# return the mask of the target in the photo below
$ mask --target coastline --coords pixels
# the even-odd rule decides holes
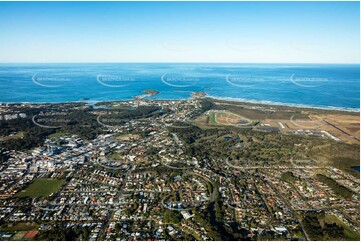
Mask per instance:
[[[123,63],[124,67],[112,66],[112,68],[130,70],[129,75],[136,75],[139,83],[134,82],[132,87],[124,89],[110,89],[106,86],[92,86],[87,90],[88,86],[92,85],[93,75],[84,75],[83,71],[95,71],[94,66],[72,65],[60,67],[74,75],[74,86],[70,86],[65,89],[51,91],[49,97],[46,89],[37,90],[32,98],[34,83],[28,83],[30,75],[36,70],[45,77],[49,75],[60,75],[55,67],[55,74],[47,73],[53,69],[45,67],[44,71],[35,65],[28,68],[20,67],[21,72],[17,69],[4,69],[4,81],[11,77],[19,80],[19,90],[16,89],[17,81],[10,83],[13,87],[11,91],[5,93],[0,100],[1,104],[9,104],[28,103],[32,104],[61,103],[89,103],[94,104],[100,102],[132,101],[135,97],[145,100],[186,100],[191,98],[191,92],[206,92],[204,96],[212,99],[261,105],[283,106],[306,109],[333,110],[351,112],[360,112],[359,81],[359,66],[343,67],[336,70],[332,67],[322,68],[318,65],[308,64],[301,66],[297,64],[272,64],[260,63],[249,66],[247,62],[237,65],[214,63],[214,67],[205,65],[201,65],[194,70],[196,63],[185,63],[190,66],[172,66],[157,63],[155,67],[139,66],[135,62],[133,67]],[[172,70],[174,77],[168,76],[181,84],[185,81],[181,77],[185,75],[184,70],[188,70],[186,76],[205,76],[204,80],[194,83],[185,83],[184,88],[168,86],[157,77]],[[227,76],[234,75],[235,81],[248,81],[243,79],[248,77],[248,73],[258,74],[252,78],[257,78],[253,89],[233,91],[233,86],[227,80]],[[297,80],[304,78],[309,78],[304,81],[311,81],[305,86],[297,84]],[[320,91],[311,91],[305,87],[311,87],[314,80],[316,87],[320,86]],[[318,83],[318,78],[327,74],[326,82]],[[8,80],[0,83],[4,90],[9,86]],[[298,78],[296,81],[290,79],[291,73],[296,73]],[[72,93],[77,87],[86,89]],[[281,90],[282,92],[273,94],[271,90]],[[22,76],[22,72],[29,73],[29,77]],[[99,63],[98,69],[103,70],[104,66]],[[277,80],[281,81],[279,88]],[[154,91],[159,90],[159,95]],[[345,86],[344,80],[348,80]],[[228,86],[222,86],[224,82]],[[246,77],[242,78],[245,72]]]
[[[247,104],[260,105],[268,106],[281,107],[295,108],[302,109],[321,110],[326,111],[340,111],[356,113],[360,113],[360,108],[356,108],[336,107],[329,106],[327,107],[319,106],[315,106],[303,104],[296,104],[279,102],[267,101],[247,100],[248,99],[237,98],[223,97],[213,96],[207,95],[206,98],[217,100],[230,102]]]
[[[258,105],[271,107],[286,108],[307,109],[317,111],[317,110],[322,111],[336,111],[352,113],[360,113],[360,108],[332,107],[333,106],[325,107],[300,104],[285,103],[279,102],[265,101],[249,100],[241,98],[222,97],[212,96],[207,94],[203,97],[197,99],[208,99],[229,102],[248,105]],[[43,105],[50,104],[54,105],[59,104],[67,104],[78,103],[76,104],[82,103],[90,105],[94,105],[98,103],[102,103],[121,102],[135,101],[137,96],[130,99],[116,100],[97,101],[99,100],[81,100],[77,101],[55,102],[0,102],[0,105],[18,105],[22,104],[37,105]],[[188,98],[176,99],[153,99],[149,101],[176,101],[196,99],[198,98],[189,97]],[[146,98],[153,95],[146,94],[142,95],[146,96],[143,100],[149,100]]]

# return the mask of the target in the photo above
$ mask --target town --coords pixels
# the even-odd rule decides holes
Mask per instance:
[[[324,111],[220,101],[197,96],[187,100],[162,101],[142,99],[121,102],[49,104],[0,104],[1,137],[0,190],[0,240],[10,240],[224,240],[360,240],[360,179],[355,167],[359,166],[359,114],[334,111]],[[342,120],[351,120],[347,124],[338,122]]]

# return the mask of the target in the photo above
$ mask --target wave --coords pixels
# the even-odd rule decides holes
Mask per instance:
[[[326,110],[345,111],[350,112],[360,112],[359,108],[340,107],[332,106],[321,106],[304,104],[300,104],[281,102],[265,100],[257,100],[241,98],[226,97],[222,96],[218,96],[206,94],[205,98],[209,98],[218,100],[238,102],[254,104],[270,105],[281,106],[293,107],[298,108],[319,109]],[[99,100],[93,99],[85,100],[63,101],[51,101],[41,102],[43,101],[27,102],[22,101],[14,102],[0,102],[0,104],[50,104],[73,103],[86,103],[90,105],[93,105],[97,103],[104,102],[123,102],[135,100],[133,96],[132,98],[117,99],[103,100],[105,99]],[[187,100],[192,98],[190,95],[188,98],[182,98],[164,99],[155,97],[151,100],[164,101]],[[147,98],[144,99],[148,100]]]
[[[240,98],[225,97],[210,95],[206,95],[206,97],[214,99],[226,101],[241,102],[253,104],[273,105],[278,106],[283,106],[301,108],[319,109],[328,110],[344,111],[353,112],[360,112],[359,108],[340,107],[330,106],[321,106],[302,104],[296,104],[292,103],[280,102],[264,100],[256,100]]]

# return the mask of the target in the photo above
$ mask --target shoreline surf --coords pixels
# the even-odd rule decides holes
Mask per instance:
[[[284,107],[302,109],[308,109],[328,111],[340,111],[354,113],[360,113],[360,109],[356,108],[336,107],[329,106],[329,107],[314,106],[310,105],[286,103],[269,101],[265,100],[263,101],[243,99],[243,98],[222,97],[209,95],[208,94],[203,98],[214,100],[231,102],[243,104],[261,105],[268,106]],[[130,99],[106,100],[81,100],[77,101],[47,102],[0,102],[0,105],[15,105],[26,104],[33,105],[60,104],[83,103],[90,105],[94,105],[98,103],[124,102],[134,101],[136,100],[133,98]],[[177,101],[195,99],[191,97],[175,99],[159,99],[157,98],[149,99],[145,98],[140,100],[155,101]]]

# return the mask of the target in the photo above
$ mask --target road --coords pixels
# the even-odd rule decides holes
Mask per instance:
[[[227,158],[225,161],[225,162],[227,165],[237,169],[244,170],[264,169],[277,170],[294,169],[306,169],[310,170],[317,169],[323,169],[322,167],[318,167],[312,166],[313,167],[307,166],[301,166],[283,167],[274,167],[256,166],[239,166],[231,164]]]
[[[309,241],[310,239],[298,215],[292,207],[287,200],[273,184],[274,183],[270,182],[267,180],[268,185],[271,187],[282,200],[284,203],[295,217],[297,221],[300,225],[305,238]]]
[[[322,119],[322,121],[338,130],[343,133],[354,139],[358,141],[360,141],[360,140],[347,132],[340,128],[328,121],[324,119]]]

